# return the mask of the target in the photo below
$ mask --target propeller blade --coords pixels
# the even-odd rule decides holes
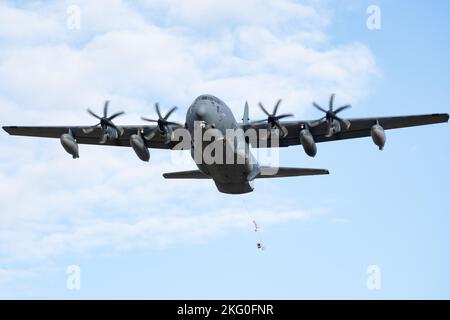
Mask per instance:
[[[310,121],[310,126],[313,127],[320,125],[320,124],[324,122],[322,121],[326,119],[326,116],[324,116],[319,119],[311,122]]]
[[[85,134],[89,134],[93,132],[100,124],[97,124],[97,125],[87,128],[83,128],[82,130]]]
[[[334,93],[332,94],[331,94],[329,102],[329,108],[331,112],[333,109],[333,107],[335,95]]]
[[[108,111],[109,101],[108,99],[106,102],[105,100],[104,111],[103,109],[104,113],[102,114],[104,114],[104,118],[107,118]]]
[[[263,138],[263,140],[267,140],[268,142],[269,138],[270,140],[271,134],[272,129],[268,128],[265,131],[265,138],[264,135],[261,135],[261,138]]]
[[[172,131],[171,127],[167,126],[165,126],[165,144],[169,144],[171,142],[172,138]]]
[[[120,137],[121,136],[124,134],[124,129],[121,127],[116,127],[116,131],[117,129]]]
[[[122,132],[123,133],[122,129],[116,126],[113,122],[109,121],[108,122],[108,126],[109,126],[113,128],[119,132],[120,133]]]
[[[89,109],[87,109],[87,112],[91,115],[99,120],[103,119],[102,118]]]
[[[114,128],[119,134],[120,136],[123,135],[124,129],[115,125],[112,121],[108,120],[107,121],[107,126]]]
[[[343,119],[339,117],[336,117],[336,121],[337,120],[344,124],[347,130],[348,129],[349,129],[351,125],[351,122],[349,120]]]
[[[321,111],[325,113],[325,116],[316,121],[311,123],[312,126],[316,126],[320,124],[325,118],[327,125],[327,130],[326,137],[331,137],[335,133],[333,129],[337,129],[333,126],[335,125],[335,120],[342,124],[348,130],[352,123],[348,120],[343,119],[337,116],[338,113],[343,111],[351,107],[351,105],[345,105],[340,107],[334,111],[333,110],[335,95],[334,93],[330,95],[329,104],[329,111],[325,110],[313,101],[313,106]]]
[[[125,114],[125,112],[121,111],[122,112],[118,112],[111,116],[107,118],[109,121],[110,121],[120,116]]]
[[[275,105],[273,112],[273,115],[277,115],[276,114],[280,105],[282,101],[282,99],[279,99]]]
[[[258,104],[261,109],[266,115],[270,117],[272,115],[266,110],[261,102],[258,103],[260,104]]]
[[[309,125],[307,126],[311,127],[315,127],[321,124],[322,122],[318,120],[314,121],[309,122]]]
[[[312,103],[314,107],[325,113],[327,113],[327,110],[324,109],[316,103],[314,102]]]
[[[159,118],[160,119],[162,119],[163,118],[160,111],[159,104],[160,103],[155,103],[155,107],[157,114]]]
[[[158,129],[156,128],[155,128],[151,130],[148,134],[144,136],[146,140],[150,141],[151,140],[152,140],[154,136],[155,136]]]
[[[158,123],[158,120],[151,119],[143,117],[140,118],[144,121]]]
[[[165,143],[170,143],[173,129],[172,130],[171,126],[182,127],[182,125],[178,123],[168,121],[168,118],[179,108],[175,106],[170,109],[163,118],[160,109],[159,103],[155,103],[155,109],[158,116],[158,120],[142,117],[140,118],[144,121],[155,123],[157,123],[157,127],[151,130],[145,137],[146,140],[150,140],[156,135],[157,131],[161,131],[161,135],[169,136],[170,141],[166,139]]]
[[[275,121],[275,125],[279,130],[282,134],[282,137],[285,137],[288,133],[288,131],[286,127],[282,126],[279,122],[280,121]]]
[[[103,135],[100,141],[101,145],[102,144],[106,143],[110,137],[109,134],[108,128],[114,128],[119,136],[123,135],[124,129],[117,126],[111,121],[125,113],[122,111],[116,113],[109,117],[108,116],[109,100],[106,100],[104,105],[103,112],[104,117],[101,117],[88,108],[87,111],[88,113],[99,120],[101,121],[94,126],[82,129],[85,134],[89,134],[93,132],[97,127],[101,126],[101,131]]]
[[[107,134],[103,134],[103,136],[99,143],[102,144],[106,143],[108,139],[108,135]]]
[[[334,111],[335,114],[337,114],[342,111],[346,109],[351,108],[351,105],[346,105],[344,106],[343,106]]]
[[[282,136],[283,138],[287,136],[288,134],[288,130],[285,126],[281,126],[281,130],[283,135]]]
[[[166,115],[163,119],[166,120],[170,117],[170,115],[178,109],[179,108],[175,106],[175,107],[172,108]]]
[[[180,127],[184,126],[183,125],[175,122],[166,121],[165,123],[166,125],[170,125]]]
[[[326,133],[325,137],[331,137],[332,135],[332,121],[328,121],[327,124],[327,135]]]
[[[263,119],[265,120],[261,120],[253,121],[252,120],[251,125],[255,124],[266,123],[267,121],[267,119]]]
[[[343,122],[345,123],[347,131],[351,126],[351,122],[350,121],[345,119]]]
[[[277,116],[276,115],[275,119],[278,120],[289,117],[293,117],[295,115],[291,114],[285,114]]]

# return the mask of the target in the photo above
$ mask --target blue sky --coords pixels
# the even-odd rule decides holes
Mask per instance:
[[[192,163],[174,164],[170,152],[153,150],[150,164],[141,163],[130,150],[81,146],[81,159],[73,161],[62,149],[58,142],[0,135],[0,298],[40,298],[235,299],[246,298],[283,299],[316,298],[335,299],[450,298],[449,218],[449,125],[441,125],[388,131],[386,149],[380,153],[369,138],[318,145],[318,156],[310,160],[299,146],[280,150],[280,163],[285,166],[328,168],[331,176],[258,181],[254,193],[241,196],[220,195],[210,181],[176,182],[162,180],[162,172],[194,167]],[[0,124],[92,124],[85,108],[100,109],[104,99],[111,99],[111,107],[128,111],[121,123],[138,123],[139,116],[152,114],[151,104],[159,100],[164,106],[179,105],[178,120],[198,93],[212,93],[226,101],[239,118],[245,101],[249,99],[252,120],[262,116],[255,105],[260,100],[269,105],[279,97],[284,98],[283,110],[296,113],[297,118],[313,119],[320,116],[309,104],[314,100],[324,104],[331,92],[337,92],[337,104],[351,102],[354,108],[345,112],[348,117],[449,112],[450,63],[448,1],[314,1],[300,2],[240,1],[209,2],[155,1],[114,1],[102,2],[3,2],[0,6]],[[366,8],[373,3],[381,8],[381,30],[366,29]],[[81,9],[81,30],[70,30],[66,28],[67,6],[74,3]],[[81,269],[81,290],[67,290],[66,267],[77,264]],[[368,290],[366,269],[373,264],[381,269],[381,290]],[[252,219],[261,223],[261,237],[267,248],[264,252],[256,250]]]

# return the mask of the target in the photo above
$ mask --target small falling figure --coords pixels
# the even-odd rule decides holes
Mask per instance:
[[[255,220],[251,221],[253,222],[254,228],[254,232],[258,234],[258,238],[259,238],[258,242],[256,243],[257,249],[263,251],[265,248],[260,238],[260,227]]]
[[[253,231],[258,232],[259,228],[259,227],[255,220],[253,220],[253,223],[255,227],[255,230]]]

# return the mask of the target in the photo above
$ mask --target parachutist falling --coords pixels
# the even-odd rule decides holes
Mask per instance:
[[[258,239],[258,242],[256,243],[257,249],[262,250],[266,249],[265,248],[261,240],[261,239]],[[260,234],[260,228],[259,226],[255,220],[251,221],[253,222],[255,228],[254,230],[255,232]],[[260,235],[259,237],[260,238]]]
[[[255,232],[258,232],[259,228],[259,227],[255,220],[253,220],[253,223],[255,227]]]

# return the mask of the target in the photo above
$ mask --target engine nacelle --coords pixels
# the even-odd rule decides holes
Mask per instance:
[[[386,137],[385,132],[382,126],[379,125],[377,121],[377,124],[373,125],[371,129],[371,136],[374,143],[376,145],[379,147],[379,150],[383,150],[386,141]]]
[[[147,147],[146,143],[141,135],[136,134],[132,134],[130,138],[130,143],[132,147],[136,154],[142,161],[147,162],[150,160],[150,153]]]
[[[309,130],[310,129],[304,128],[306,129],[301,130],[299,135],[300,139],[300,141],[306,154],[311,157],[315,157],[317,153],[317,149],[315,141],[313,136]]]
[[[66,152],[72,155],[73,159],[79,158],[79,151],[78,144],[72,134],[70,130],[69,133],[64,133],[66,134],[61,135],[60,140],[62,145]]]

